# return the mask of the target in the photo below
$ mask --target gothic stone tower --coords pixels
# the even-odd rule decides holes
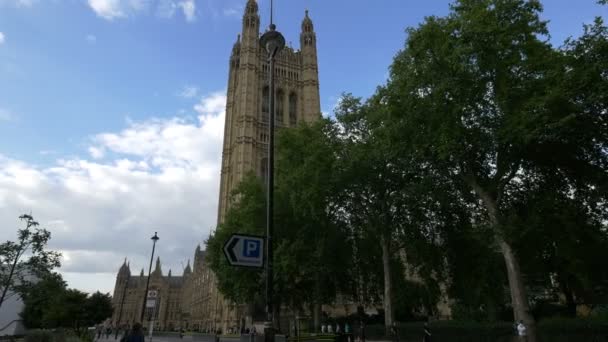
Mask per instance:
[[[234,45],[230,59],[221,177],[218,216],[218,223],[222,223],[230,204],[230,194],[248,172],[252,171],[262,179],[266,178],[268,139],[269,97],[269,66],[266,53],[259,43],[260,33],[260,18],[258,12],[258,3],[254,0],[248,0],[242,22],[242,33]],[[295,50],[287,46],[277,57],[275,65],[276,97],[276,129],[295,126],[301,122],[312,122],[321,118],[316,40],[313,24],[306,10],[300,37],[301,50]]]

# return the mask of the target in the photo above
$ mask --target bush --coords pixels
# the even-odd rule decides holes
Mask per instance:
[[[511,342],[515,334],[513,324],[509,322],[486,323],[453,321],[436,321],[429,325],[433,335],[433,342]],[[608,321],[593,319],[570,319],[561,318],[541,321],[538,327],[538,342],[608,342]],[[397,325],[400,340],[406,342],[422,340],[424,323],[405,323]],[[372,340],[391,339],[385,335],[385,329],[383,325],[366,326],[366,338]],[[356,326],[355,334],[360,333]]]
[[[25,337],[25,342],[86,342],[93,341],[93,339],[87,336],[78,337],[71,331],[67,331],[62,329],[58,329],[54,331],[46,330],[35,330],[29,331]]]
[[[54,342],[54,340],[52,332],[45,330],[31,330],[33,331],[29,331],[25,337],[25,342]]]

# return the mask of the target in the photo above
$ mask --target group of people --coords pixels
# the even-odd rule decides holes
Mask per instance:
[[[106,339],[110,339],[109,338],[114,330],[111,326],[107,326],[99,325],[96,328],[96,332],[97,340],[100,340],[102,336],[105,336]]]
[[[430,328],[428,324],[429,323],[424,323],[423,334],[423,342],[431,342],[431,338],[432,336]],[[390,332],[392,336],[393,341],[395,342],[399,342],[399,333],[396,325],[394,321],[391,327]]]
[[[120,335],[120,342],[145,342],[145,336],[142,324],[136,322],[131,328],[127,327],[122,328],[114,328],[110,326],[105,327],[100,325],[96,329],[96,340],[100,340],[104,335],[106,339],[110,339],[110,336],[114,334],[116,341]]]
[[[336,323],[335,330],[335,332],[332,324],[322,325],[321,328],[321,333],[326,333],[331,334],[335,333],[336,334],[340,334],[344,333],[346,334],[350,334],[350,325],[347,323],[344,324],[344,331],[341,330],[341,327],[339,323]]]

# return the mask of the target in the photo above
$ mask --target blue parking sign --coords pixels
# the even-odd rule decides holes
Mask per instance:
[[[255,267],[260,268],[264,266],[264,244],[265,240],[264,237],[258,236],[239,234],[233,234],[225,244],[223,250],[229,264],[233,266],[250,267]]]
[[[260,256],[260,247],[261,243],[260,240],[246,239],[245,238],[243,245],[243,256],[247,258],[259,258]]]

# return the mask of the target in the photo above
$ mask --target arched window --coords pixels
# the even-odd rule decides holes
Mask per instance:
[[[282,89],[279,89],[277,92],[276,104],[275,105],[276,111],[275,109],[276,117],[276,122],[279,126],[283,125],[284,120],[284,93]]]
[[[269,89],[267,86],[263,88],[262,99],[262,121],[264,122],[268,122],[269,112]]]
[[[296,126],[297,124],[297,96],[294,92],[289,95],[289,120],[290,126]]]

